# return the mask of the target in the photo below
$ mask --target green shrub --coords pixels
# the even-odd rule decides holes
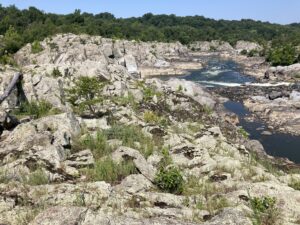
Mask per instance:
[[[249,52],[245,49],[244,49],[239,53],[242,55],[247,55],[248,53]]]
[[[66,96],[67,100],[71,103],[73,107],[75,112],[81,114],[88,110],[92,115],[97,116],[95,105],[99,103],[102,103],[103,99],[102,94],[102,90],[104,86],[105,83],[101,82],[96,78],[92,78],[83,76],[76,81],[75,80],[74,86],[68,89],[66,89]]]
[[[249,198],[250,200],[250,205],[252,209],[253,213],[252,216],[252,220],[254,225],[274,225],[278,224],[280,218],[280,214],[278,209],[276,206],[276,199],[272,197],[266,196],[262,196],[264,197],[259,197]]]
[[[27,116],[31,116],[35,118],[35,119],[40,118],[46,116],[55,114],[60,113],[60,110],[57,109],[52,106],[52,104],[44,100],[40,100],[42,101],[37,101],[25,102],[20,105],[18,109],[14,110],[13,113],[18,117]]]
[[[183,191],[183,186],[184,182],[183,178],[181,174],[177,168],[168,168],[170,169],[163,168],[157,173],[155,179],[155,183],[158,187],[160,190],[171,193],[176,194],[181,194]]]
[[[43,47],[41,46],[40,42],[36,41],[34,41],[31,46],[31,52],[34,54],[36,54],[42,51],[43,51]]]
[[[238,129],[238,133],[240,133],[244,138],[248,138],[249,137],[249,133],[243,128],[242,127]]]
[[[15,66],[16,68],[17,64],[14,59],[12,55],[8,54],[3,54],[5,55],[0,56],[0,64],[7,65]]]
[[[137,173],[137,171],[133,162],[129,160],[121,162],[119,164],[115,162],[110,158],[106,158],[96,162],[93,168],[86,169],[82,170],[83,174],[86,175],[88,180],[91,181],[104,181],[108,182],[112,184],[116,184],[129,175]]]
[[[62,74],[58,68],[56,68],[58,67],[54,68],[51,74],[51,76],[55,78],[62,77]]]
[[[287,66],[297,62],[297,57],[299,57],[299,54],[297,54],[296,49],[294,46],[290,45],[282,45],[279,47],[274,48],[270,50],[269,51],[266,60],[272,64],[274,66],[279,66],[279,65],[283,66]]]

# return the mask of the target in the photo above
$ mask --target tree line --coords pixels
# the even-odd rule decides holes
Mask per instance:
[[[109,13],[98,13],[100,14],[83,13],[79,10],[75,10],[73,13],[62,15],[51,13],[46,13],[34,7],[30,7],[27,9],[21,10],[14,6],[4,7],[0,5],[0,35],[3,35],[3,39],[0,43],[0,56],[14,53],[25,44],[43,40],[45,37],[59,33],[64,33],[68,32],[77,34],[84,33],[91,35],[98,35],[109,38],[148,41],[155,41],[168,42],[179,41],[183,44],[188,44],[195,41],[206,41],[217,40],[226,41],[233,45],[239,40],[253,41],[261,44],[265,46],[269,46],[271,41],[271,47],[275,49],[287,44],[291,46],[295,46],[300,45],[300,24],[281,25],[247,19],[239,21],[218,20],[210,19],[200,16],[191,16],[181,17],[174,15],[155,15],[148,13],[141,17],[123,18],[117,18],[113,15]]]

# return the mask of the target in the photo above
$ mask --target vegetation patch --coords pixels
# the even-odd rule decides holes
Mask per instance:
[[[82,170],[82,173],[86,176],[88,181],[103,181],[108,182],[112,184],[117,184],[123,179],[129,175],[132,174],[138,173],[136,168],[134,164],[131,160],[122,161],[121,163],[117,163],[112,160],[111,158],[107,157],[107,158],[96,161],[94,167]]]
[[[42,101],[34,101],[21,103],[21,105],[17,109],[13,111],[13,114],[17,116],[19,118],[21,118],[25,116],[31,116],[36,119],[47,116],[57,114],[61,112],[59,109],[55,108],[54,108],[52,104],[44,100],[40,100]]]
[[[273,225],[280,224],[280,214],[279,210],[276,206],[276,199],[268,196],[262,196],[264,197],[259,197],[249,198],[250,200],[250,205],[253,211],[252,218],[252,220],[254,225]]]
[[[170,168],[162,168],[156,175],[155,179],[155,183],[160,190],[171,193],[176,194],[180,194],[183,192],[183,188],[184,182],[183,178],[179,170],[179,169],[172,167]]]
[[[83,76],[74,82],[74,86],[68,89],[66,89],[66,95],[67,101],[68,101],[72,104],[74,111],[78,113],[78,114],[82,114],[86,111],[88,111],[91,115],[95,116],[99,116],[96,109],[96,105],[102,103],[103,101],[102,90],[105,84],[104,82],[100,82],[97,78]]]
[[[31,46],[31,52],[34,54],[36,54],[42,51],[43,51],[43,47],[41,46],[40,42],[36,41],[34,41]]]

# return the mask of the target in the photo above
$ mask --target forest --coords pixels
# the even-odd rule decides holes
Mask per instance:
[[[296,23],[287,25],[282,25],[246,19],[239,21],[218,20],[210,19],[200,16],[191,16],[181,17],[174,15],[155,15],[148,13],[141,17],[123,18],[117,18],[113,15],[109,13],[90,14],[76,10],[70,14],[62,15],[50,13],[46,13],[34,7],[30,7],[27,9],[21,10],[14,6],[4,7],[0,5],[0,35],[4,35],[0,43],[0,57],[14,53],[25,44],[43,40],[45,37],[59,33],[66,33],[68,32],[77,34],[84,33],[91,35],[97,35],[117,39],[124,39],[144,41],[159,41],[166,42],[179,41],[183,44],[188,44],[194,41],[202,41],[219,40],[226,41],[233,45],[239,40],[253,41],[261,44],[270,50],[267,58],[274,64],[290,64],[298,61],[299,57],[295,50],[295,46],[300,45],[300,24]],[[287,62],[281,63],[282,54],[288,53],[296,55],[289,56]],[[292,50],[285,50],[291,46]],[[273,63],[273,59],[278,61]]]

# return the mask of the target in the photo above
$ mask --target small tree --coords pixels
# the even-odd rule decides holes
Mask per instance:
[[[69,101],[77,112],[82,114],[85,110],[89,110],[91,114],[95,116],[97,115],[96,111],[95,106],[97,103],[101,103],[103,100],[102,94],[102,90],[104,86],[104,82],[99,82],[97,78],[93,78],[82,76],[76,81],[74,86],[68,89],[66,89],[67,97],[67,101]]]
[[[3,39],[4,47],[5,51],[8,53],[14,53],[20,49],[23,44],[23,42],[22,38],[18,32],[13,28],[15,27],[10,26],[8,30],[6,32]]]

